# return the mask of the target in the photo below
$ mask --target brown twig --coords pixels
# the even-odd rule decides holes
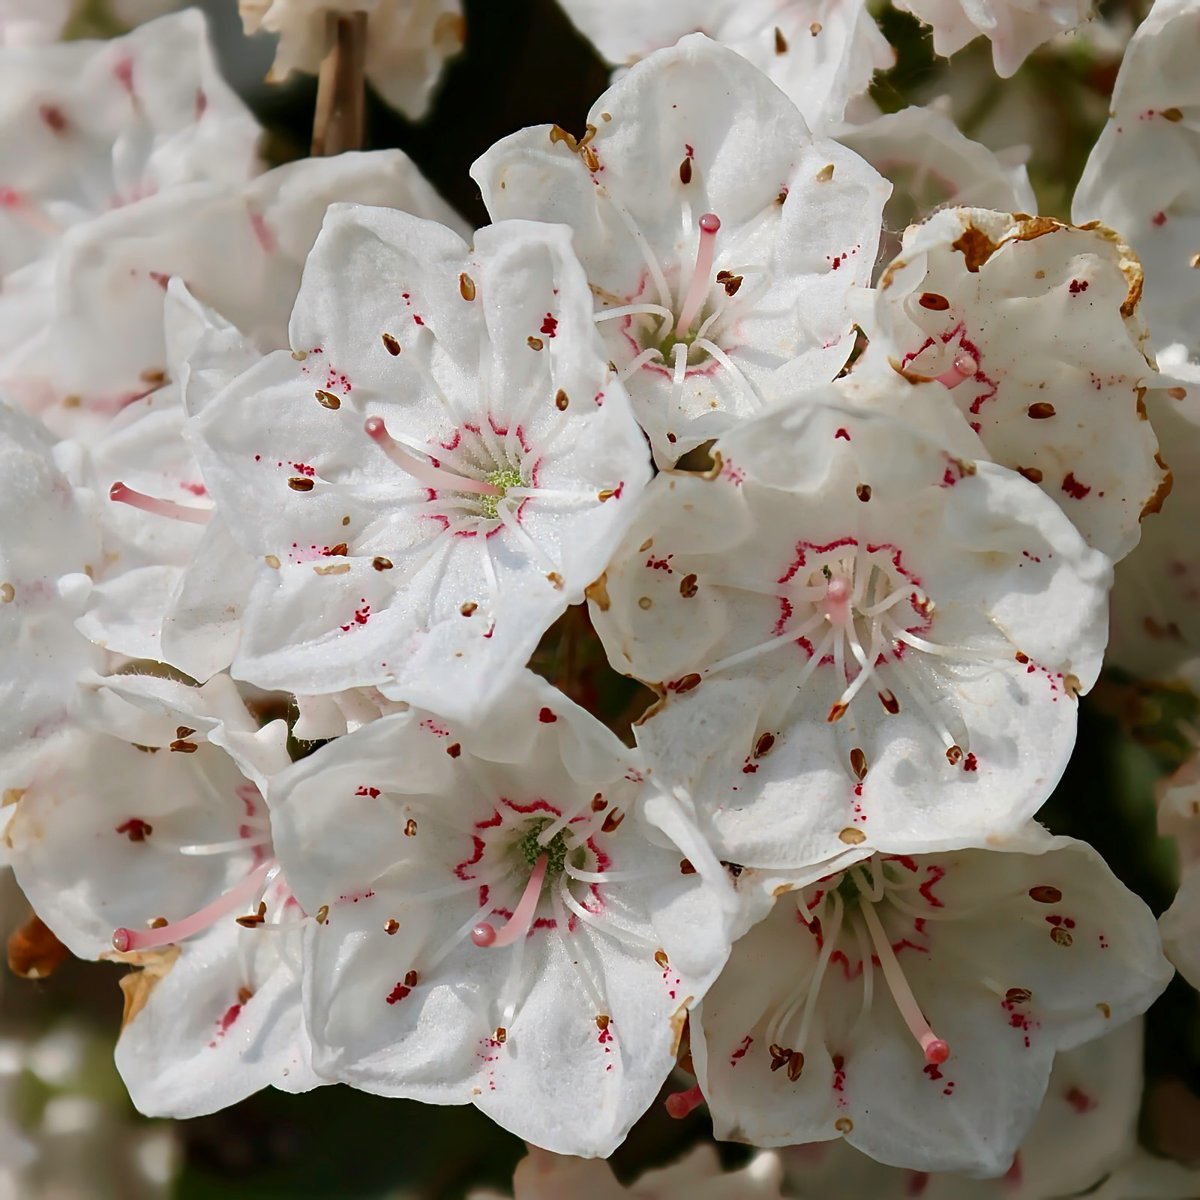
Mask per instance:
[[[328,51],[320,67],[313,129],[312,156],[329,156],[361,148],[363,143],[365,98],[364,79],[367,27],[367,12],[359,12],[346,16],[328,15]]]

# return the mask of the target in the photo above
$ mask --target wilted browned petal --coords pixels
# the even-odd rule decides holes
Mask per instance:
[[[43,979],[53,974],[68,956],[70,952],[36,914],[32,914],[27,922],[11,934],[8,940],[8,965],[10,970],[19,977],[27,979]]]

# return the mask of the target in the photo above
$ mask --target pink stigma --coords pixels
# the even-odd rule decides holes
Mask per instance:
[[[714,213],[705,213],[699,219],[699,240],[696,262],[675,329],[675,337],[682,337],[687,333],[702,307],[710,287],[716,237],[721,225],[719,218]]]
[[[824,607],[826,618],[835,626],[844,626],[850,621],[850,600],[853,588],[850,579],[842,575],[835,575],[828,580]]]
[[[161,516],[197,524],[206,524],[211,516],[211,509],[195,507],[153,497],[129,487],[119,480],[111,486],[109,494],[110,500]]]
[[[964,352],[959,352],[953,361],[952,366],[935,378],[945,386],[952,389],[968,379],[973,378],[978,369],[978,362],[971,354]]]
[[[261,894],[268,874],[276,866],[272,859],[261,865],[214,901],[181,920],[154,928],[135,930],[123,927],[115,930],[111,940],[114,949],[122,953],[159,948],[185,939],[209,928],[220,918],[252,901]]]
[[[697,1083],[692,1088],[669,1095],[664,1102],[668,1115],[674,1119],[681,1120],[685,1118],[700,1105],[704,1103],[704,1098],[700,1087]]]
[[[922,1043],[927,1063],[934,1065],[939,1065],[945,1062],[950,1054],[950,1048],[947,1042],[930,1035],[922,1039]]]
[[[548,854],[541,854],[537,860],[521,897],[506,924],[498,931],[489,923],[482,923],[473,928],[470,936],[473,943],[481,947],[501,947],[513,944],[528,933],[535,915],[548,864]]]
[[[442,489],[498,497],[504,494],[500,488],[486,481],[461,476],[437,466],[425,459],[419,457],[391,437],[382,418],[370,416],[364,424],[364,430],[394,464],[426,486],[435,490]]]

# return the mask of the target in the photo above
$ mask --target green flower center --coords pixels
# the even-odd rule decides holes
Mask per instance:
[[[569,849],[566,829],[560,830],[545,846],[539,843],[539,837],[546,828],[553,823],[551,818],[539,818],[531,824],[516,845],[516,853],[522,862],[531,869],[544,853],[547,857],[546,881],[550,882],[556,879],[563,871]]]
[[[489,519],[496,519],[497,515],[498,503],[510,488],[522,486],[524,482],[519,471],[513,467],[497,468],[486,476],[487,482],[500,490],[498,495],[487,495],[480,497],[482,514]]]

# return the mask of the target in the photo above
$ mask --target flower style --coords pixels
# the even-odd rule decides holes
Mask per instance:
[[[306,1017],[319,1073],[372,1092],[439,1103],[470,1103],[538,1147],[581,1156],[609,1155],[654,1098],[673,1064],[686,1012],[717,974],[728,953],[735,900],[722,868],[665,796],[647,795],[634,751],[553,688],[529,674],[518,677],[484,721],[466,726],[416,709],[379,719],[319,749],[274,779],[268,794],[278,851],[301,903],[319,919],[306,937]]]
[[[692,1200],[782,1200],[780,1185],[782,1171],[778,1157],[771,1153],[758,1154],[741,1170],[723,1171],[714,1148],[705,1144],[692,1149],[684,1158],[664,1168],[646,1172],[628,1189],[618,1183],[607,1163],[560,1156],[533,1149],[518,1165],[513,1182],[512,1200],[558,1200],[567,1195],[581,1200],[678,1200],[685,1194]],[[468,1200],[509,1200],[498,1193],[480,1192],[469,1195]]]
[[[1141,270],[1133,254],[1106,229],[1076,229],[1048,218],[1014,217],[977,208],[945,210],[906,232],[900,255],[882,274],[870,355],[886,352],[893,368],[907,378],[943,382],[993,460],[1020,472],[1058,502],[1090,544],[1118,560],[1136,545],[1142,516],[1157,510],[1171,486],[1142,399],[1154,373],[1141,348],[1147,334],[1136,314],[1142,286]]]
[[[1033,1126],[1002,1177],[982,1179],[957,1174],[904,1170],[879,1164],[841,1140],[815,1143],[781,1151],[789,1186],[801,1197],[828,1200],[855,1200],[868,1195],[874,1200],[905,1200],[918,1196],[923,1200],[1057,1200],[1082,1193],[1126,1162],[1137,1146],[1137,1123],[1142,1091],[1142,1021],[1134,1019],[1098,1039],[1056,1054],[1046,1094]]]
[[[1200,11],[1187,0],[1158,0],[1127,46],[1113,92],[1110,118],[1092,150],[1072,203],[1073,218],[1078,222],[1099,220],[1122,232],[1138,254],[1145,271],[1144,310],[1157,350],[1181,343],[1185,357],[1200,356],[1200,274],[1193,267],[1200,244],[1200,220],[1194,199],[1200,191],[1200,124],[1200,86],[1187,51],[1200,30]]]
[[[878,849],[918,853],[1013,829],[1030,817],[1057,782],[1075,740],[1076,696],[1091,687],[1103,650],[1110,564],[1086,546],[1061,511],[1027,480],[994,464],[961,458],[954,443],[926,436],[891,417],[841,406],[842,385],[813,389],[792,409],[781,408],[735,428],[717,443],[710,475],[663,473],[652,483],[628,537],[592,598],[592,615],[614,668],[653,685],[663,699],[638,726],[638,739],[661,787],[683,787],[721,858],[747,866],[798,869]]]
[[[840,1138],[881,1162],[914,1170],[996,1175],[1006,1172],[1046,1093],[1055,1052],[1087,1042],[1146,1009],[1173,973],[1161,953],[1149,909],[1117,880],[1090,846],[1031,827],[1008,840],[946,853],[908,856],[877,855],[781,898],[768,917],[737,943],[729,963],[692,1019],[692,1051],[701,1087],[710,1105],[717,1135],[770,1146]]]
[[[283,80],[295,70],[316,74],[328,48],[328,20],[362,11],[368,14],[365,73],[374,88],[386,102],[412,120],[425,116],[445,63],[462,49],[466,35],[461,0],[238,0],[246,34],[262,31],[279,34],[278,50],[269,80]]]
[[[79,473],[78,457],[69,445],[53,450],[48,435],[30,418],[0,404],[0,507],[7,519],[0,545],[0,657],[4,664],[0,685],[0,783],[7,799],[28,782],[35,758],[65,735],[79,672],[102,664],[103,654],[76,632],[73,623],[86,603],[93,574],[101,562],[100,539],[90,494],[71,485]]]
[[[18,881],[44,921],[77,956],[127,962],[143,970],[126,979],[126,1022],[117,1050],[116,1061],[136,1106],[149,1115],[192,1116],[224,1107],[269,1084],[295,1092],[315,1087],[300,1019],[299,931],[304,918],[279,871],[259,784],[287,763],[283,721],[257,731],[228,677],[220,677],[199,689],[159,678],[129,675],[97,680],[86,708],[95,721],[119,733],[75,732],[59,756],[38,773],[18,803],[7,837]]]
[[[636,65],[592,106],[586,135],[577,141],[555,126],[525,129],[492,146],[471,168],[493,218],[525,217],[567,222],[594,294],[607,353],[626,385],[659,464],[667,464],[773,399],[836,377],[853,347],[851,300],[871,279],[887,185],[860,158],[829,140],[813,139],[795,107],[742,57],[696,34]]]
[[[650,6],[628,0],[567,0],[561,5],[582,33],[613,63],[628,64],[675,43],[680,38],[698,29],[746,58],[793,101],[813,130],[831,130],[841,123],[848,103],[867,91],[875,71],[893,67],[896,55],[861,0],[710,0],[699,5],[693,0],[683,0]]]
[[[591,297],[564,228],[509,221],[478,232],[474,251],[445,227],[392,210],[333,205],[307,266],[291,325],[292,352],[276,351],[242,374],[195,415],[192,431],[207,485],[238,543],[261,564],[243,616],[235,676],[308,695],[376,685],[387,695],[459,714],[481,710],[504,693],[548,626],[602,570],[627,525],[627,514],[650,472],[645,447],[621,387],[612,381],[591,315]]]
[[[1076,28],[1090,17],[1091,0],[978,0],[898,0],[897,7],[913,14],[932,28],[934,50],[939,55],[950,56],[982,34],[990,40],[994,67],[1001,78],[1011,77],[1032,51],[1058,34]]]

